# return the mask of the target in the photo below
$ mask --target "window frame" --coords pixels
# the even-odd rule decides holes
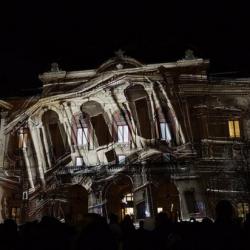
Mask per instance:
[[[28,146],[28,132],[27,128],[22,128],[24,127],[20,128],[19,132],[18,133],[18,148],[21,149],[26,149]]]
[[[117,161],[119,165],[122,165],[126,163],[126,155],[117,155]],[[122,161],[120,158],[121,156],[123,159]]]
[[[75,165],[76,167],[80,167],[85,165],[84,162],[83,157],[79,156],[76,156],[75,159]],[[77,163],[79,158],[80,160],[81,158],[81,165],[78,165]]]
[[[77,127],[77,146],[86,147],[89,145],[89,128],[87,127]],[[80,144],[79,141],[80,141],[79,138],[81,136],[81,142]],[[80,134],[79,136],[79,130],[81,131],[81,135]]]
[[[229,138],[236,139],[234,138],[238,139],[236,138],[241,138],[241,136],[240,121],[237,119],[232,119],[228,120],[228,126]]]
[[[127,124],[121,124],[123,125],[118,124],[117,127],[117,142],[121,144],[128,144],[129,142],[129,129]],[[120,129],[119,129],[120,127],[122,131],[121,132],[120,134]]]
[[[160,140],[170,142],[172,141],[172,137],[170,128],[169,123],[165,122],[160,122]],[[161,126],[164,125],[164,128]],[[163,135],[163,131],[164,129],[164,133]]]

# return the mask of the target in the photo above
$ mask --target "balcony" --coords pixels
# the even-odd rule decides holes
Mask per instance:
[[[212,160],[210,159],[219,160],[242,160],[242,149],[244,145],[244,143],[239,141],[225,140],[224,140],[203,139],[201,142],[199,150],[200,151],[200,155],[203,160]]]

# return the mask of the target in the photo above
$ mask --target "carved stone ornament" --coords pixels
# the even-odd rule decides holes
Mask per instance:
[[[53,62],[52,64],[51,62],[51,72],[59,72],[60,71],[59,66],[57,62]]]
[[[189,49],[188,48],[185,52],[185,60],[191,60],[195,59],[194,53],[193,50]]]
[[[122,50],[120,49],[116,51],[115,52],[116,57],[120,58],[124,58],[124,53],[126,53]]]

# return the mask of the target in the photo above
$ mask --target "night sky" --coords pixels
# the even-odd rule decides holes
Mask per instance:
[[[127,55],[135,58],[143,63],[152,63],[173,61],[183,58],[186,49],[192,49],[197,57],[211,59],[210,73],[227,72],[237,72],[226,74],[230,76],[250,76],[250,48],[249,27],[250,21],[249,8],[236,2],[230,4],[229,1],[218,1],[214,3],[210,1],[202,1],[198,4],[191,1],[175,1],[171,4],[165,4],[169,1],[132,1],[128,0],[118,1],[59,1],[55,0],[45,1],[33,1],[8,1],[0,7],[0,28],[1,32],[0,49],[0,79],[1,87],[0,96],[5,97],[19,95],[29,95],[37,92],[41,84],[38,79],[38,74],[49,70],[51,62],[58,62],[61,68],[67,70],[77,70],[95,68],[114,55],[114,51],[120,48],[124,50]]]

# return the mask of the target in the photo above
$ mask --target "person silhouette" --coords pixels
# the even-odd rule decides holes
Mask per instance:
[[[214,225],[213,236],[213,249],[220,250],[238,250],[243,249],[242,242],[242,234],[241,230],[239,226],[234,220],[234,209],[230,201],[226,200],[221,200],[217,203],[216,208],[216,217]]]

